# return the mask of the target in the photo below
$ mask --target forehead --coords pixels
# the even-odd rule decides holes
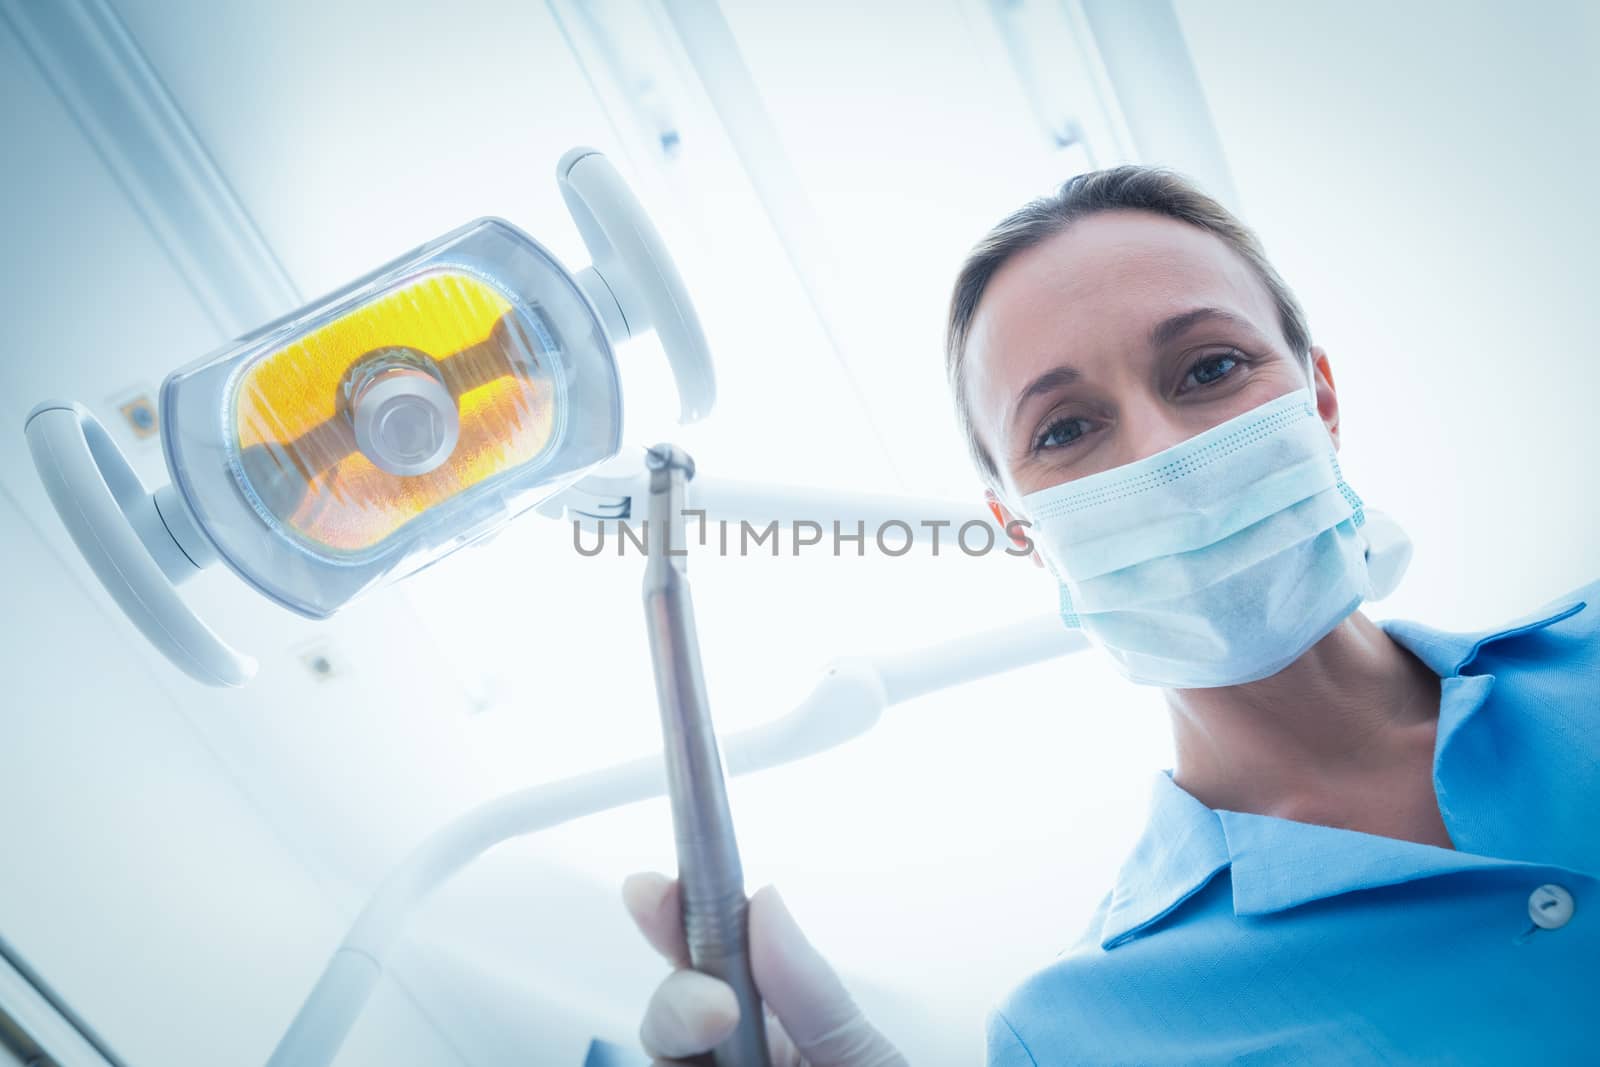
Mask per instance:
[[[1197,226],[1146,211],[1116,210],[1094,214],[1011,258],[991,279],[977,308],[968,342],[968,386],[980,428],[994,403],[1003,403],[1035,375],[1064,363],[1090,376],[1113,374],[1145,349],[1150,329],[1168,316],[1202,306],[1217,307],[1249,320],[1271,344],[1284,345],[1270,292],[1251,267],[1219,237]]]

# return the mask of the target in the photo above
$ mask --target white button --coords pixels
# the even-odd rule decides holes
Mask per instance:
[[[1546,884],[1540,886],[1530,894],[1528,905],[1529,916],[1537,926],[1548,930],[1559,929],[1571,919],[1575,908],[1573,896],[1566,888],[1555,884]]]

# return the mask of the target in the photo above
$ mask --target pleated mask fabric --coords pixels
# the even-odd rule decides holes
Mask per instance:
[[[1068,626],[1081,629],[1109,652],[1121,673],[1135,683],[1180,688],[1234,685],[1268,676],[1286,667],[1375,593],[1368,571],[1364,504],[1344,480],[1332,441],[1307,388],[1283,395],[1146,459],[1026,495],[1022,501],[1036,546],[1060,584],[1062,618]]]

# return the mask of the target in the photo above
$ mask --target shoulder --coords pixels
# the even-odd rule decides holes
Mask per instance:
[[[1560,616],[1548,628],[1572,634],[1582,633],[1591,636],[1600,635],[1600,579],[1596,579],[1546,603],[1529,617],[1534,620],[1552,615]]]
[[[1580,609],[1574,614],[1556,625],[1587,633],[1592,638],[1600,635],[1600,578],[1569,593],[1562,601],[1582,604]]]
[[[1089,1067],[1117,1062],[1163,1063],[1184,1062],[1165,1045],[1171,1031],[1148,1016],[1146,1009],[1165,995],[1159,977],[1172,961],[1164,957],[1161,934],[1107,950],[1099,946],[1098,934],[1088,937],[1012,988],[990,1012],[987,1022],[988,1067],[1038,1067],[1066,1063]]]
[[[1600,685],[1600,634],[1600,580],[1577,588],[1492,632],[1479,641],[1476,658],[1485,661],[1476,670],[1553,673],[1575,682],[1586,680],[1590,686]]]
[[[1048,1067],[1065,1062],[1086,1067],[1114,1064],[1191,1064],[1200,1061],[1195,1049],[1206,1046],[1215,1055],[1205,1062],[1233,1062],[1233,1055],[1254,1048],[1264,1026],[1272,1025],[1270,1005],[1282,1006],[1284,987],[1297,981],[1293,959],[1303,956],[1313,942],[1324,955],[1330,951],[1322,925],[1303,927],[1312,941],[1286,937],[1280,926],[1243,920],[1235,912],[1232,872],[1226,868],[1205,879],[1169,911],[1130,937],[1104,937],[1106,916],[1115,912],[1116,895],[1110,893],[1077,943],[1011,989],[988,1016],[989,1067]],[[1307,1031],[1300,1035],[1313,1049],[1320,1038]],[[1332,1055],[1304,1062],[1339,1062]]]
[[[999,1002],[991,1006],[986,1021],[987,1067],[1038,1067],[1037,1054],[1055,1062],[1066,1056],[1076,1062],[1081,1061],[1081,1047],[1062,1033],[1062,1006],[1057,996],[1045,991],[1054,986],[1064,965],[1080,958],[1088,951],[1097,952],[1100,933],[1114,893],[1109,891],[1104,894],[1077,940],[1059,954],[1056,962],[1032,974],[1011,988]],[[1041,1032],[1036,1023],[1042,1019],[1051,1019],[1050,1033]]]
[[[1038,1062],[1022,1039],[1002,1006],[995,1006],[990,1009],[986,1022],[986,1067],[1038,1067]]]
[[[1102,929],[1114,894],[1106,894],[1081,936],[1051,963],[1028,975],[991,1008],[987,1021],[988,1067],[1046,1067],[1053,1064],[1170,1063],[1193,1062],[1182,1044],[1196,1033],[1184,1023],[1187,1007],[1200,1002],[1206,968],[1199,942],[1215,945],[1226,938],[1217,925],[1232,927],[1231,891],[1224,876],[1203,887],[1185,906],[1183,918],[1162,923],[1159,929],[1108,949],[1102,946]]]
[[[1595,685],[1594,673],[1600,670],[1600,582],[1591,582],[1553,600],[1533,611],[1488,630],[1473,632],[1452,632],[1405,620],[1387,620],[1382,627],[1445,679],[1458,674],[1492,674],[1505,678],[1520,677],[1559,687],[1565,684]]]

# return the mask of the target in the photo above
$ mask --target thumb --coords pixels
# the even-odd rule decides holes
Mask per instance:
[[[750,898],[748,914],[752,975],[762,997],[810,1067],[908,1067],[906,1060],[863,1015],[837,975],[804,935],[774,888],[766,885]]]

